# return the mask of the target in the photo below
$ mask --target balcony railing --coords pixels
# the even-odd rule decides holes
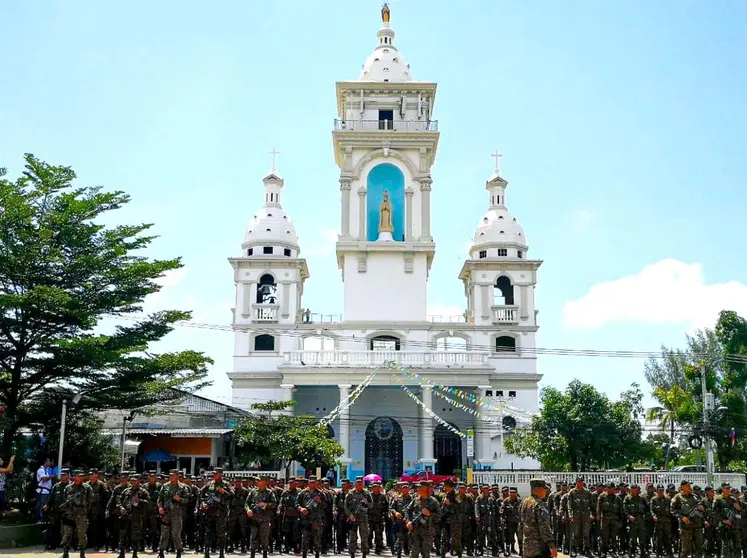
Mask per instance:
[[[492,306],[493,320],[493,324],[518,324],[518,306]]]
[[[308,324],[338,324],[343,322],[343,316],[338,314],[327,314],[299,311],[297,315],[297,323]],[[460,315],[427,315],[427,321],[434,323],[445,323],[466,324],[468,321],[464,314]]]
[[[279,308],[278,305],[266,304],[255,304],[253,307],[253,322],[278,322],[278,312]]]
[[[406,120],[402,121],[394,120],[345,120],[337,119],[333,122],[335,131],[374,131],[378,130],[385,131],[431,132],[438,132],[438,120],[433,120],[429,121],[425,120]]]
[[[284,355],[286,363],[291,366],[351,367],[372,367],[379,366],[391,361],[403,366],[424,367],[454,365],[475,366],[488,365],[489,354],[475,351],[457,352],[444,351],[440,352],[384,351],[292,351]]]

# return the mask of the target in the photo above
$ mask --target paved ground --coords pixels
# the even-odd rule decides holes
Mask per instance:
[[[15,558],[60,558],[62,551],[54,552],[45,551],[43,546],[3,550],[0,550],[0,557],[11,556]],[[86,558],[117,558],[119,554],[115,552],[104,553],[86,552]],[[286,554],[270,554],[268,558],[300,558],[300,555]],[[198,554],[188,550],[183,553],[183,558],[202,558],[202,553]],[[391,552],[385,551],[379,556],[372,554],[370,558],[391,558]],[[138,553],[138,556],[153,558],[158,554],[147,551],[142,553]],[[246,554],[234,553],[225,555],[227,556],[244,557],[249,558],[250,554],[247,552]],[[70,558],[78,558],[80,553],[70,551]],[[334,558],[334,556],[344,556],[349,558],[348,554],[342,555],[338,555],[330,554],[325,557],[319,558]],[[174,558],[174,553],[166,554],[166,558]],[[218,553],[213,553],[210,558],[218,558]],[[126,556],[131,558],[131,552],[128,552]],[[257,557],[262,558],[259,552]]]

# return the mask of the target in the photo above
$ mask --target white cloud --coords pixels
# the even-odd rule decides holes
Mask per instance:
[[[713,326],[721,310],[728,309],[747,314],[747,285],[734,281],[709,284],[705,282],[701,263],[689,264],[672,259],[666,259],[644,267],[638,274],[591,286],[587,294],[580,298],[566,302],[564,308],[564,326],[578,328],[597,328],[613,322],[633,322],[655,324],[676,324],[685,326],[690,329]]]
[[[143,311],[147,314],[158,311],[168,309],[169,305],[174,297],[174,290],[178,288],[185,280],[188,274],[188,268],[185,266],[177,269],[168,271],[155,282],[161,286],[161,290],[146,297],[143,307]]]
[[[338,234],[336,230],[319,228],[316,232],[314,240],[308,247],[301,246],[302,256],[329,256],[334,252],[335,246],[338,239]]]
[[[575,212],[571,217],[572,222],[572,226],[575,231],[579,232],[586,229],[595,218],[595,214],[591,211],[584,209],[582,209]]]

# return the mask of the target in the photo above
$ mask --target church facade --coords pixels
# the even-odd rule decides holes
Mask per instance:
[[[469,466],[478,469],[537,468],[537,463],[505,453],[503,443],[513,430],[527,423],[538,407],[538,381],[535,338],[538,328],[533,294],[541,261],[530,258],[524,231],[506,207],[507,184],[497,167],[486,183],[488,209],[478,222],[471,247],[459,274],[466,297],[464,314],[457,316],[428,316],[427,283],[436,248],[431,232],[431,195],[439,192],[431,177],[441,132],[434,114],[436,83],[412,80],[409,66],[396,47],[385,6],[376,45],[356,81],[337,82],[337,115],[333,131],[334,156],[340,171],[340,224],[335,256],[344,284],[344,315],[338,318],[312,313],[304,308],[303,289],[309,274],[293,224],[280,205],[284,181],[275,168],[264,178],[265,202],[247,227],[241,256],[230,259],[236,286],[234,369],[228,374],[233,386],[232,405],[245,409],[262,400],[295,400],[295,412],[329,418],[330,432],[344,448],[341,475],[376,473],[387,479],[420,469],[446,475]]]

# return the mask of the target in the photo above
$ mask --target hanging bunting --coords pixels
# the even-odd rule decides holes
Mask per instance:
[[[404,384],[400,384],[405,393],[429,415],[433,419],[445,428],[461,438],[466,438],[466,435],[456,428],[451,425],[430,409],[408,388]]]
[[[360,396],[362,392],[366,389],[381,368],[377,368],[368,376],[344,399],[326,416],[320,420],[320,424],[326,425],[335,420],[341,412],[350,408]]]
[[[491,417],[469,407],[449,397],[438,390],[433,390],[433,394],[449,403],[450,405],[496,426],[500,423],[496,417]]]

